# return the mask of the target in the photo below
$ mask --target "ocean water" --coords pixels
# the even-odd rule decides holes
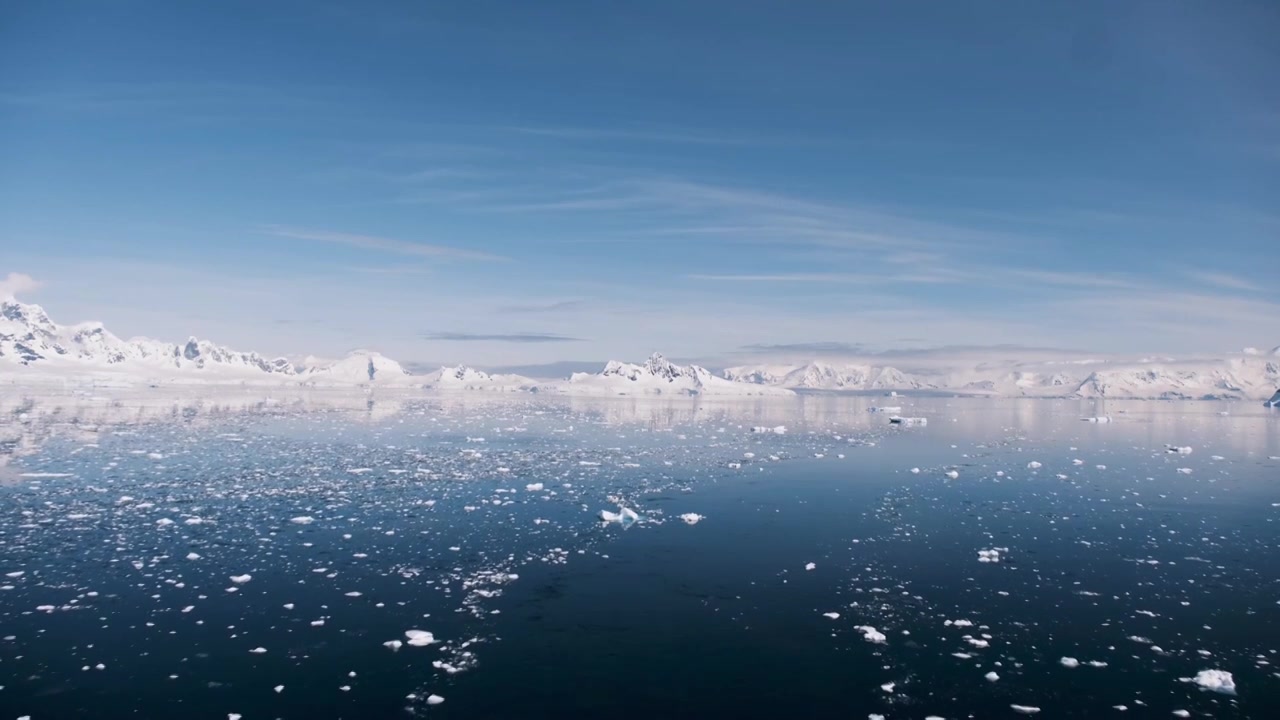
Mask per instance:
[[[180,396],[157,394],[4,397],[0,409],[0,717],[63,718],[777,718],[913,718],[1280,717],[1280,413],[1248,404],[804,396],[781,401],[599,400],[350,394]],[[929,424],[898,428],[868,407],[889,401]],[[638,514],[635,522],[601,522],[622,505]],[[432,633],[431,644],[410,645],[414,630]]]

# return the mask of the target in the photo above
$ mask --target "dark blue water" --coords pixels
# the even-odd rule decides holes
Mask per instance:
[[[1280,416],[1260,408],[1211,404],[907,399],[910,414],[930,418],[927,427],[893,428],[860,397],[736,403],[317,396],[270,399],[149,397],[5,399],[0,407],[0,717],[65,718],[318,718],[813,717],[960,718],[1017,717],[1014,704],[1043,717],[1275,717],[1280,698]],[[1230,671],[1236,693],[1215,692],[1188,681],[1204,670]],[[439,640],[427,647],[385,647],[416,628]],[[598,520],[622,504],[641,519],[628,527]],[[979,562],[979,551],[995,549],[1000,562]],[[1078,420],[1110,412],[1110,425]]]

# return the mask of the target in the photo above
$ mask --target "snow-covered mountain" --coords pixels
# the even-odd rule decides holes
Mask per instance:
[[[454,367],[444,367],[421,378],[426,387],[441,390],[476,390],[502,392],[514,392],[529,391],[537,384],[534,380],[520,375],[510,374],[490,374],[464,365]]]
[[[738,382],[717,376],[705,368],[696,365],[682,366],[670,362],[656,352],[644,364],[638,365],[611,360],[600,373],[574,373],[566,383],[556,383],[537,386],[538,392],[580,395],[672,395],[725,396],[785,396],[793,394],[791,390],[770,385]]]
[[[409,385],[408,375],[397,362],[372,351],[357,351],[333,363],[301,368],[283,358],[269,359],[252,352],[235,351],[194,337],[179,345],[146,338],[121,339],[96,321],[64,326],[53,322],[41,306],[3,299],[0,303],[0,378],[11,382],[48,380],[85,381],[107,384],[227,384],[303,384],[315,386],[382,385]]]
[[[1006,396],[1172,399],[1267,399],[1280,385],[1280,359],[1249,353],[1223,358],[1177,360],[1168,358],[1131,360],[1095,359],[972,362],[940,360],[905,370],[889,365],[880,366],[858,363],[843,364],[816,362],[789,366],[772,364],[727,368],[723,377],[736,382],[809,390],[870,391],[907,391],[918,390]]]

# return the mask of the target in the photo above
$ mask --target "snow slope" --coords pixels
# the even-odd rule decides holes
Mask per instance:
[[[252,352],[235,351],[194,337],[179,345],[146,338],[121,339],[96,321],[65,326],[54,323],[40,306],[11,300],[0,301],[0,381],[14,383],[90,383],[103,385],[174,384],[304,384],[320,386],[381,385],[410,385],[411,379],[399,364],[374,352],[358,351],[335,363],[302,369],[283,358],[269,359]]]
[[[661,395],[736,396],[787,396],[793,394],[791,390],[764,384],[737,382],[717,376],[706,369],[696,365],[682,366],[670,362],[656,352],[642,365],[610,361],[600,373],[574,373],[566,382],[536,386],[538,392],[578,395]]]
[[[422,377],[426,387],[439,390],[474,390],[500,392],[519,392],[531,390],[536,384],[534,380],[520,375],[510,374],[491,374],[465,366],[442,367],[438,370]]]
[[[775,364],[727,368],[724,377],[737,382],[810,390],[873,391],[904,391],[921,390],[1006,396],[1171,399],[1267,399],[1280,387],[1280,361],[1267,356],[1245,354],[1221,358],[1174,359],[1166,358],[1145,358],[1136,360],[1090,359],[1018,361],[1009,359],[983,362],[941,360],[913,369],[855,363],[841,364],[814,362],[788,367]]]

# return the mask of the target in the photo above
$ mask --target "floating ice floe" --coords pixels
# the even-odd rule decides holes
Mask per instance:
[[[1166,445],[1166,452],[1174,454],[1190,454],[1194,451],[1192,447],[1186,446]]]
[[[526,491],[533,492],[542,491],[544,488],[544,484],[539,482],[540,483],[531,483],[526,485]]]
[[[417,647],[424,647],[437,642],[431,632],[419,630],[408,630],[404,632],[408,639],[406,644]]]
[[[855,629],[862,633],[865,641],[875,644],[887,644],[887,637],[873,626],[857,626]]]
[[[1082,418],[1081,417],[1082,421],[1093,423],[1108,423],[1112,422],[1112,418],[1109,416],[1096,416],[1094,417],[1086,417]]]
[[[1231,695],[1236,695],[1236,686],[1231,672],[1214,669],[1199,671],[1193,678],[1180,678],[1181,681],[1193,683],[1205,690]]]
[[[249,652],[253,654],[263,654],[267,652],[267,649],[263,647],[258,647],[250,650]]]
[[[290,519],[290,522],[295,524],[304,525],[310,524],[314,522],[314,518],[310,516],[298,516]]]
[[[1032,461],[1027,464],[1028,469],[1038,469],[1042,467],[1042,463],[1036,461]]]
[[[434,694],[430,694],[426,699],[427,705],[437,705],[442,703],[446,700],[444,697]]]
[[[404,644],[399,640],[392,640],[383,643],[384,647],[386,647],[394,651],[399,650]]]
[[[1000,549],[990,549],[986,550],[978,550],[978,561],[985,563],[997,563],[1001,561]]]
[[[994,671],[990,671],[984,675],[985,679],[990,682],[997,682],[1000,678],[998,674]]]
[[[1042,710],[1038,707],[1032,706],[1027,706],[1016,704],[1011,704],[1010,707],[1015,713],[1029,715],[1037,714]]]
[[[1062,657],[1059,662],[1063,666],[1067,668],[1079,668],[1080,662],[1076,658],[1068,657]]]
[[[231,582],[237,584],[237,585],[242,584],[249,582],[252,578],[251,574],[245,574],[241,575],[234,575],[229,578]]]
[[[899,413],[903,410],[901,406],[873,406],[868,408],[868,412],[875,413]]]
[[[927,418],[919,417],[910,417],[896,416],[890,416],[889,421],[891,424],[904,425],[917,425],[922,426],[927,425]]]
[[[779,425],[779,426],[770,427],[762,426],[756,426],[751,428],[751,433],[769,433],[781,435],[786,434],[787,430],[786,426]]]
[[[807,571],[811,571],[815,569],[816,569],[816,564],[812,562],[810,562],[805,565],[804,569]]]
[[[639,515],[634,511],[629,508],[620,505],[618,514],[602,509],[599,513],[599,519],[605,523],[618,523],[624,527],[628,527],[639,520]]]
[[[837,612],[828,612],[823,614],[824,617],[834,620],[838,619],[841,615]]]
[[[954,470],[950,470],[945,473],[945,476],[951,479],[958,479],[959,475],[958,471]]]
[[[679,516],[679,519],[688,524],[693,526],[705,518],[705,516],[695,513],[686,513]]]

